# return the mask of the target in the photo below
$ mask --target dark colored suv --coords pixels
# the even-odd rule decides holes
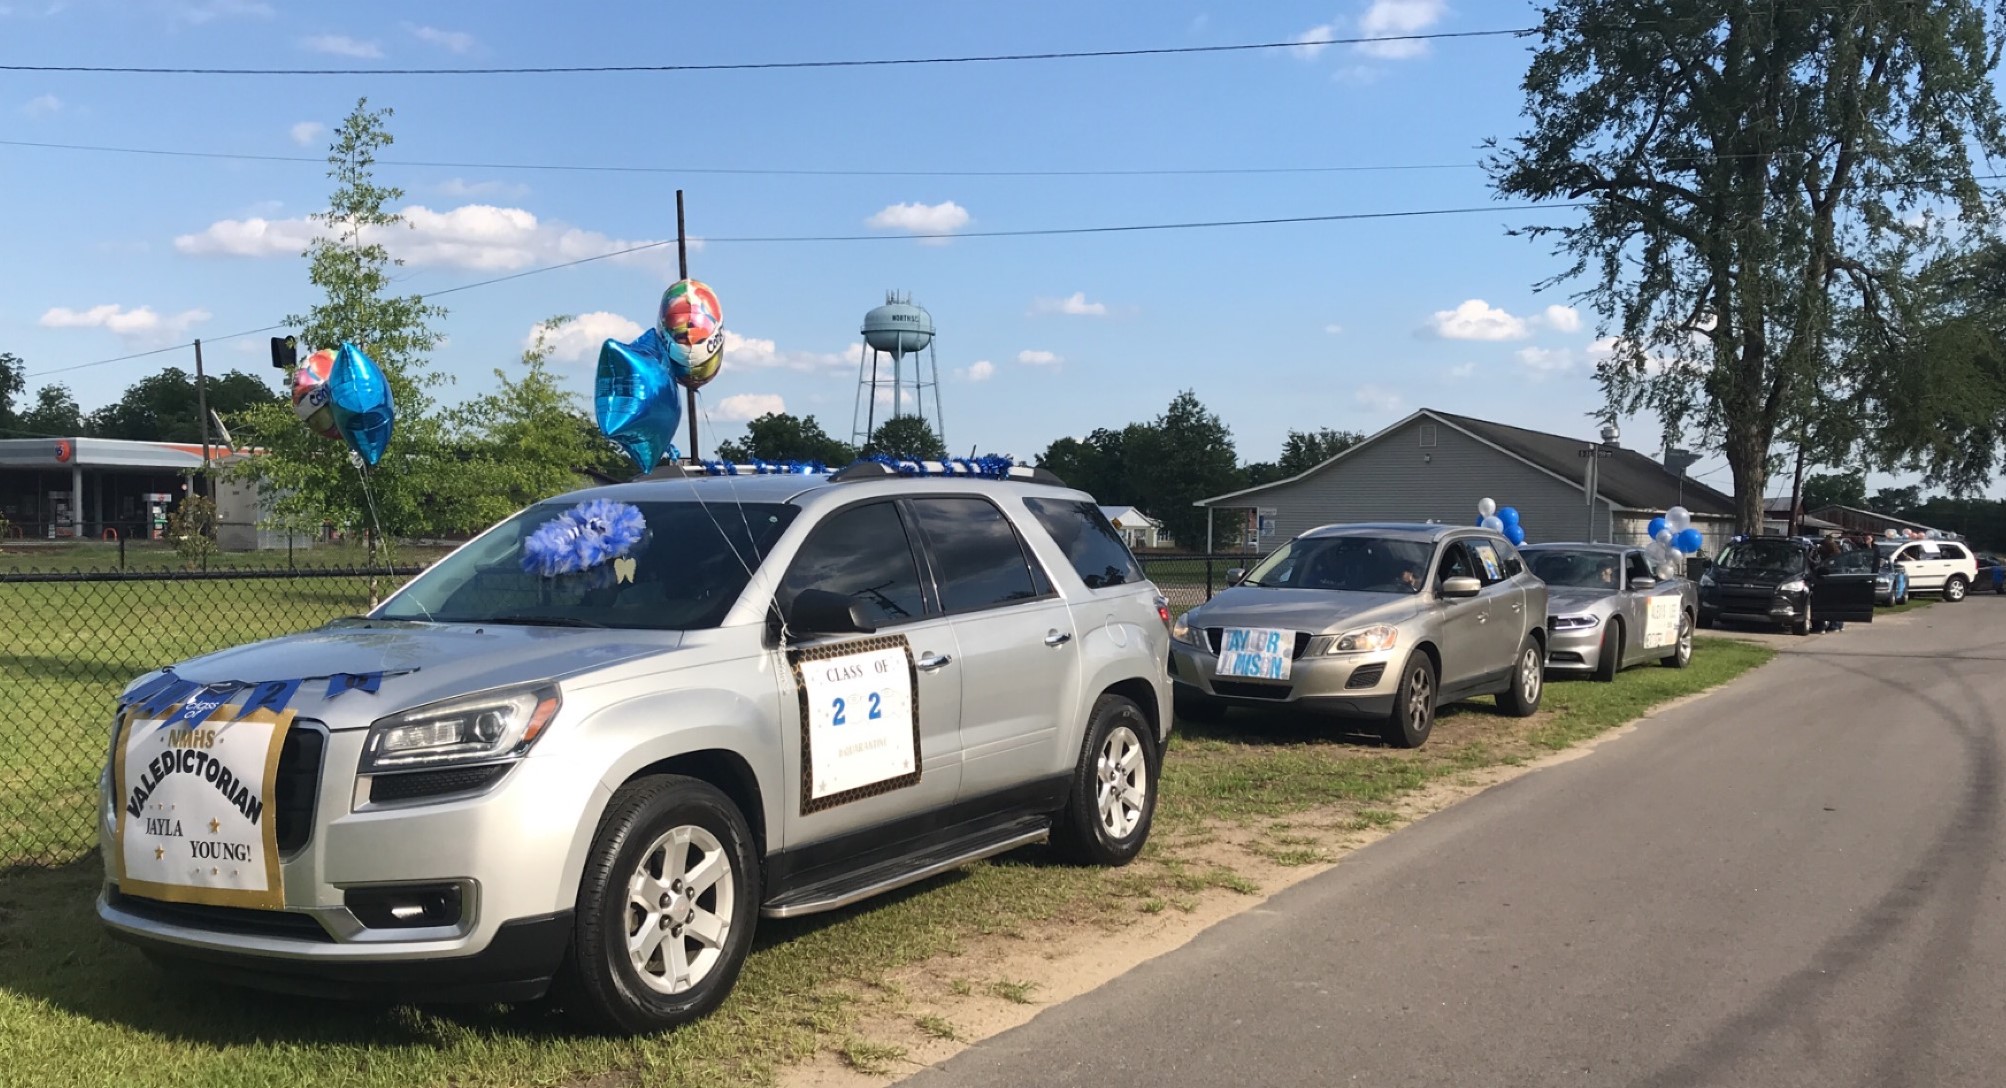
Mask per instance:
[[[1739,537],[1732,541],[1699,580],[1699,625],[1706,629],[1723,619],[1773,623],[1800,635],[1808,635],[1823,621],[1872,622],[1878,560],[1873,550],[1855,549],[1821,559],[1813,542],[1797,538],[1769,537]]]

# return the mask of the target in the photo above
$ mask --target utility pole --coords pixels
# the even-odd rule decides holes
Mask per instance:
[[[213,499],[213,488],[208,481],[211,455],[208,412],[206,400],[206,383],[201,342],[198,337],[194,342],[196,388],[202,451],[201,489]]]
[[[676,194],[676,230],[679,280],[687,280],[689,276],[687,257],[683,190],[677,189]],[[697,393],[693,387],[686,390],[689,422],[689,442],[688,463],[694,465],[699,463],[698,441]],[[668,344],[663,344],[664,351],[668,351]]]
[[[1804,470],[1804,446],[1801,437],[1797,444],[1790,508],[1787,520],[1787,536],[1794,537],[1798,536],[1801,528],[1801,495]]]

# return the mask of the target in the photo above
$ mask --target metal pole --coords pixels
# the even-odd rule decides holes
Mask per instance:
[[[1804,448],[1801,439],[1797,446],[1790,507],[1786,524],[1787,536],[1794,537],[1799,534],[1801,526],[1800,506],[1804,471]]]
[[[1206,535],[1206,555],[1211,555],[1214,551],[1214,508],[1207,506]]]
[[[687,258],[684,201],[684,191],[679,188],[676,192],[676,220],[679,279],[686,281],[689,277]],[[689,426],[689,440],[688,463],[695,464],[699,462],[698,438],[697,395],[694,387],[685,391]]]
[[[1598,482],[1599,443],[1589,443],[1586,474],[1587,482],[1588,524],[1587,541],[1592,544],[1595,540],[1595,507]]]
[[[195,361],[197,403],[202,447],[202,479],[203,487],[213,491],[208,482],[208,476],[211,454],[209,438],[208,413],[206,401],[206,380],[203,361],[202,344],[199,338],[193,341]]]

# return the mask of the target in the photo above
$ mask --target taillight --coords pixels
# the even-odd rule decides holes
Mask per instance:
[[[1169,603],[1166,597],[1160,595],[1155,598],[1156,608],[1161,622],[1168,628],[1172,623],[1172,617],[1169,607]]]

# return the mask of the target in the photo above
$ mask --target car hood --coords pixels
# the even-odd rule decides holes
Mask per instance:
[[[289,705],[302,717],[319,720],[331,729],[360,728],[385,715],[447,698],[506,685],[557,679],[678,648],[681,632],[583,629],[506,625],[447,625],[385,621],[329,625],[329,627],[226,649],[172,665],[175,676],[205,685],[305,679]],[[328,698],[326,678],[336,674],[383,673],[378,690]]]
[[[1423,604],[1418,596],[1379,593],[1270,588],[1241,586],[1228,589],[1191,613],[1189,622],[1198,627],[1237,627],[1293,630],[1314,633],[1337,633],[1370,623],[1398,624],[1418,614]]]
[[[1561,587],[1548,585],[1548,611],[1549,615],[1602,614],[1614,606],[1616,599],[1614,592],[1580,587]]]

